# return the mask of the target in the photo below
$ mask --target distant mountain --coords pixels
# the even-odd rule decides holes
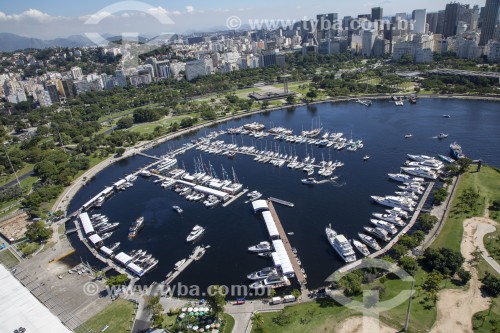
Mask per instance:
[[[19,50],[30,49],[30,48],[37,49],[41,49],[53,47],[79,47],[88,46],[93,44],[89,39],[83,36],[74,35],[67,38],[60,38],[49,40],[41,40],[41,39],[25,37],[9,33],[0,33],[0,52],[11,52]]]

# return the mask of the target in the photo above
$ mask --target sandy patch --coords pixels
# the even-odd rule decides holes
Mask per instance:
[[[390,327],[381,322],[380,322],[373,318],[369,317],[361,317],[356,317],[348,318],[337,325],[336,330],[332,331],[316,331],[319,332],[351,333],[393,333],[398,332],[398,330]]]
[[[19,239],[24,237],[24,233],[26,232],[28,223],[28,217],[26,213],[21,214],[16,216],[2,223],[0,227],[0,233],[11,242]]]

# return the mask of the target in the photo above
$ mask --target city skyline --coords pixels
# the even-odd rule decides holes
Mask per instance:
[[[360,14],[370,14],[373,7],[382,7],[384,16],[388,16],[403,12],[410,15],[414,9],[425,9],[429,12],[444,10],[448,1],[435,1],[425,0],[421,1],[415,6],[405,3],[390,1],[369,2],[358,0],[334,4],[326,4],[316,0],[311,1],[305,6],[300,1],[288,2],[280,0],[271,4],[260,0],[244,5],[224,0],[210,4],[197,0],[169,5],[163,1],[153,0],[145,2],[149,6],[148,15],[132,12],[120,11],[111,16],[95,15],[111,4],[119,4],[125,10],[128,4],[114,1],[101,1],[91,0],[83,3],[58,5],[58,1],[48,1],[44,3],[29,1],[6,3],[0,11],[0,24],[2,31],[19,35],[46,39],[79,35],[91,32],[107,33],[113,35],[120,34],[124,32],[136,32],[147,35],[157,35],[161,33],[186,33],[208,31],[216,29],[226,29],[226,21],[228,17],[235,16],[240,17],[244,28],[251,19],[276,19],[299,20],[305,17],[312,20],[317,14],[332,13],[338,13],[340,18],[344,16],[356,16]],[[160,24],[149,15],[165,15],[172,20],[170,25]],[[85,24],[90,17],[99,20],[98,24],[92,25]],[[482,0],[479,6],[485,6]]]

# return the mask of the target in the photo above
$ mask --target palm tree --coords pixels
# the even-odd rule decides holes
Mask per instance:
[[[258,331],[262,330],[264,323],[264,319],[262,315],[263,314],[258,313],[254,313],[252,317],[251,318],[252,323],[256,328]]]

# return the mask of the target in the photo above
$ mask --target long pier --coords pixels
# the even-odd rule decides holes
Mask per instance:
[[[184,271],[193,261],[197,261],[199,259],[198,257],[202,252],[201,257],[205,252],[207,248],[202,246],[200,249],[196,248],[186,261],[179,269],[174,271],[165,281],[165,285],[169,285]]]
[[[421,198],[419,203],[412,216],[409,222],[391,241],[387,243],[385,247],[378,251],[370,254],[368,257],[375,258],[384,254],[390,250],[397,242],[401,236],[406,234],[415,224],[429,195],[431,191],[435,184],[435,182],[430,182]],[[361,259],[344,266],[339,269],[338,272],[346,272],[352,270],[362,263],[362,259]]]
[[[301,270],[301,266],[299,265],[298,260],[293,252],[292,247],[288,239],[287,235],[277,214],[273,205],[272,201],[268,200],[267,203],[270,212],[274,220],[279,234],[281,239],[282,240],[289,258],[291,262],[296,276],[298,281],[301,286],[303,293],[308,293],[306,285],[307,285],[307,281],[304,275]]]
[[[248,192],[248,187],[247,189],[243,189],[243,191],[236,195],[234,197],[222,204],[222,207],[226,207],[233,202],[242,196],[246,193]]]

